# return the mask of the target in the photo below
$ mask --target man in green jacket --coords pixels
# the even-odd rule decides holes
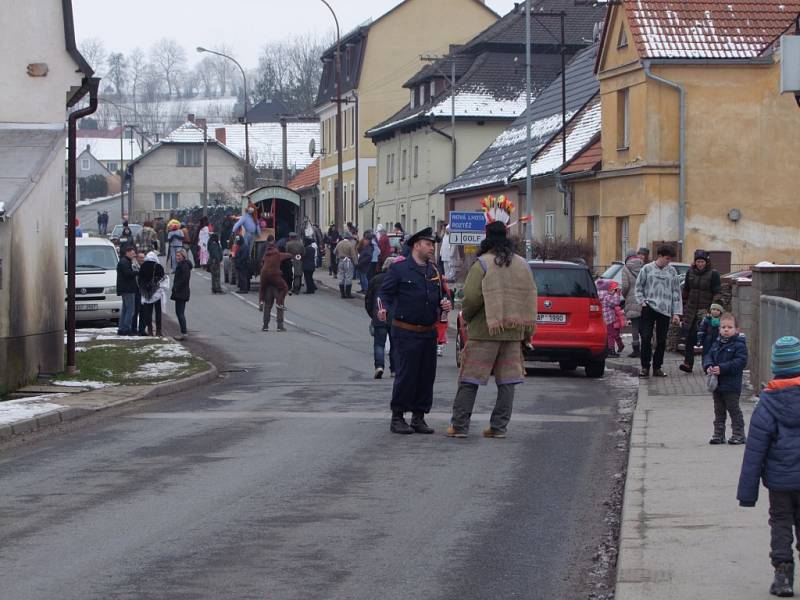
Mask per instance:
[[[484,430],[483,435],[489,438],[504,438],[511,415],[515,386],[524,380],[523,345],[528,344],[534,332],[537,313],[537,291],[530,268],[524,259],[513,252],[512,242],[508,239],[505,224],[497,220],[486,226],[486,238],[481,244],[477,260],[469,271],[465,285],[462,314],[467,324],[468,340],[462,355],[458,391],[454,401],[451,424],[447,431],[449,437],[466,438],[479,384],[485,386],[493,373],[498,390],[496,404],[490,420],[490,427]]]

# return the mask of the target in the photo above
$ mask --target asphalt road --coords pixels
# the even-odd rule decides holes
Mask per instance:
[[[602,505],[613,483],[617,403],[621,395],[633,393],[635,383],[629,377],[611,372],[601,381],[544,370],[519,387],[508,440],[487,440],[479,436],[493,404],[494,385],[481,391],[469,440],[452,440],[443,436],[456,384],[452,345],[439,365],[432,423],[437,435],[390,435],[388,405],[392,380],[372,380],[371,340],[361,301],[345,301],[328,292],[288,298],[289,333],[260,332],[260,313],[236,295],[210,296],[208,282],[196,276],[187,313],[192,344],[207,349],[228,373],[219,384],[187,392],[0,452],[0,596],[3,600],[218,599],[574,599],[586,596],[587,574],[604,530]],[[256,293],[242,297],[256,303]]]

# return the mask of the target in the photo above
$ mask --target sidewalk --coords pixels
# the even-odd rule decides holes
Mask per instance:
[[[773,574],[769,559],[768,501],[763,487],[756,508],[740,508],[735,497],[744,446],[712,446],[707,443],[712,432],[713,406],[710,394],[706,391],[704,375],[697,368],[692,376],[678,372],[679,356],[670,354],[665,365],[669,378],[641,380],[633,425],[622,522],[616,593],[616,600],[669,600],[702,598],[706,600],[770,598],[768,590]],[[751,393],[746,391],[741,400],[747,426],[754,406]],[[631,359],[609,359],[610,364],[621,366],[636,363]]]

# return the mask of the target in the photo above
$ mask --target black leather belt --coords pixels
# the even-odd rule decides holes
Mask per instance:
[[[435,324],[427,326],[417,325],[408,323],[395,319],[392,323],[393,326],[402,329],[414,332],[423,333],[427,332],[434,331],[436,327]]]

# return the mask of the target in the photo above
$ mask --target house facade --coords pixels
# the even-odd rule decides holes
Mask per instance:
[[[596,67],[602,105],[602,168],[572,181],[575,210],[574,231],[595,237],[601,265],[620,258],[625,237],[629,248],[671,241],[686,261],[696,248],[729,253],[732,268],[765,260],[796,263],[800,258],[796,241],[800,220],[795,206],[800,172],[787,166],[787,160],[800,152],[800,115],[793,96],[779,94],[779,39],[783,33],[793,33],[800,2],[761,0],[745,3],[703,0],[692,3],[648,0],[623,0],[610,8]]]
[[[35,3],[19,2],[7,3],[0,12],[0,27],[4,33],[0,41],[0,77],[3,82],[0,92],[3,115],[0,122],[0,284],[0,396],[32,380],[40,373],[55,373],[64,369],[64,220],[64,149],[68,111],[87,93],[92,70],[77,50],[75,44],[71,3],[64,0],[44,0]]]
[[[320,225],[319,165],[320,164],[319,157],[307,167],[295,176],[288,184],[289,188],[300,194],[300,217],[301,223],[307,220],[313,224]]]
[[[405,0],[378,19],[342,36],[341,43],[342,138],[343,190],[344,221],[359,222],[363,213],[372,214],[372,209],[358,209],[376,197],[378,183],[377,152],[373,143],[363,135],[367,129],[383,121],[408,102],[408,91],[401,86],[419,69],[421,55],[435,54],[440,55],[447,51],[451,43],[464,43],[499,18],[480,0]],[[320,184],[321,218],[326,225],[334,221],[338,155],[336,149],[336,83],[334,63],[335,49],[334,45],[322,55],[324,66],[315,111],[320,120],[321,142]]]
[[[453,48],[446,58],[424,68],[405,84],[410,93],[410,101],[402,110],[366,133],[376,142],[378,150],[378,190],[375,202],[376,221],[381,222],[400,222],[411,229],[443,219],[447,211],[442,187],[467,169],[475,160],[526,108],[525,38],[526,18],[524,4],[518,4],[513,10],[462,46]],[[563,11],[570,25],[565,34],[564,58],[566,63],[586,46],[604,16],[604,8],[576,5],[570,0],[540,0],[532,6],[531,26],[533,98],[558,77],[562,69],[561,40],[557,32],[558,19],[553,20],[552,15]],[[423,162],[423,176],[417,176],[415,167],[419,153]],[[454,99],[451,90],[453,73],[456,80]],[[537,16],[536,12],[545,12],[548,16]],[[455,114],[455,133],[451,126]],[[513,197],[517,190],[507,190]]]
[[[130,190],[133,200],[131,217],[136,223],[157,217],[167,217],[172,210],[202,205],[204,178],[203,158],[204,130],[192,122],[187,122],[150,148],[130,164],[129,169],[131,176]],[[236,205],[243,190],[243,167],[241,158],[226,146],[210,136],[207,141],[207,185],[209,205],[221,204]]]

